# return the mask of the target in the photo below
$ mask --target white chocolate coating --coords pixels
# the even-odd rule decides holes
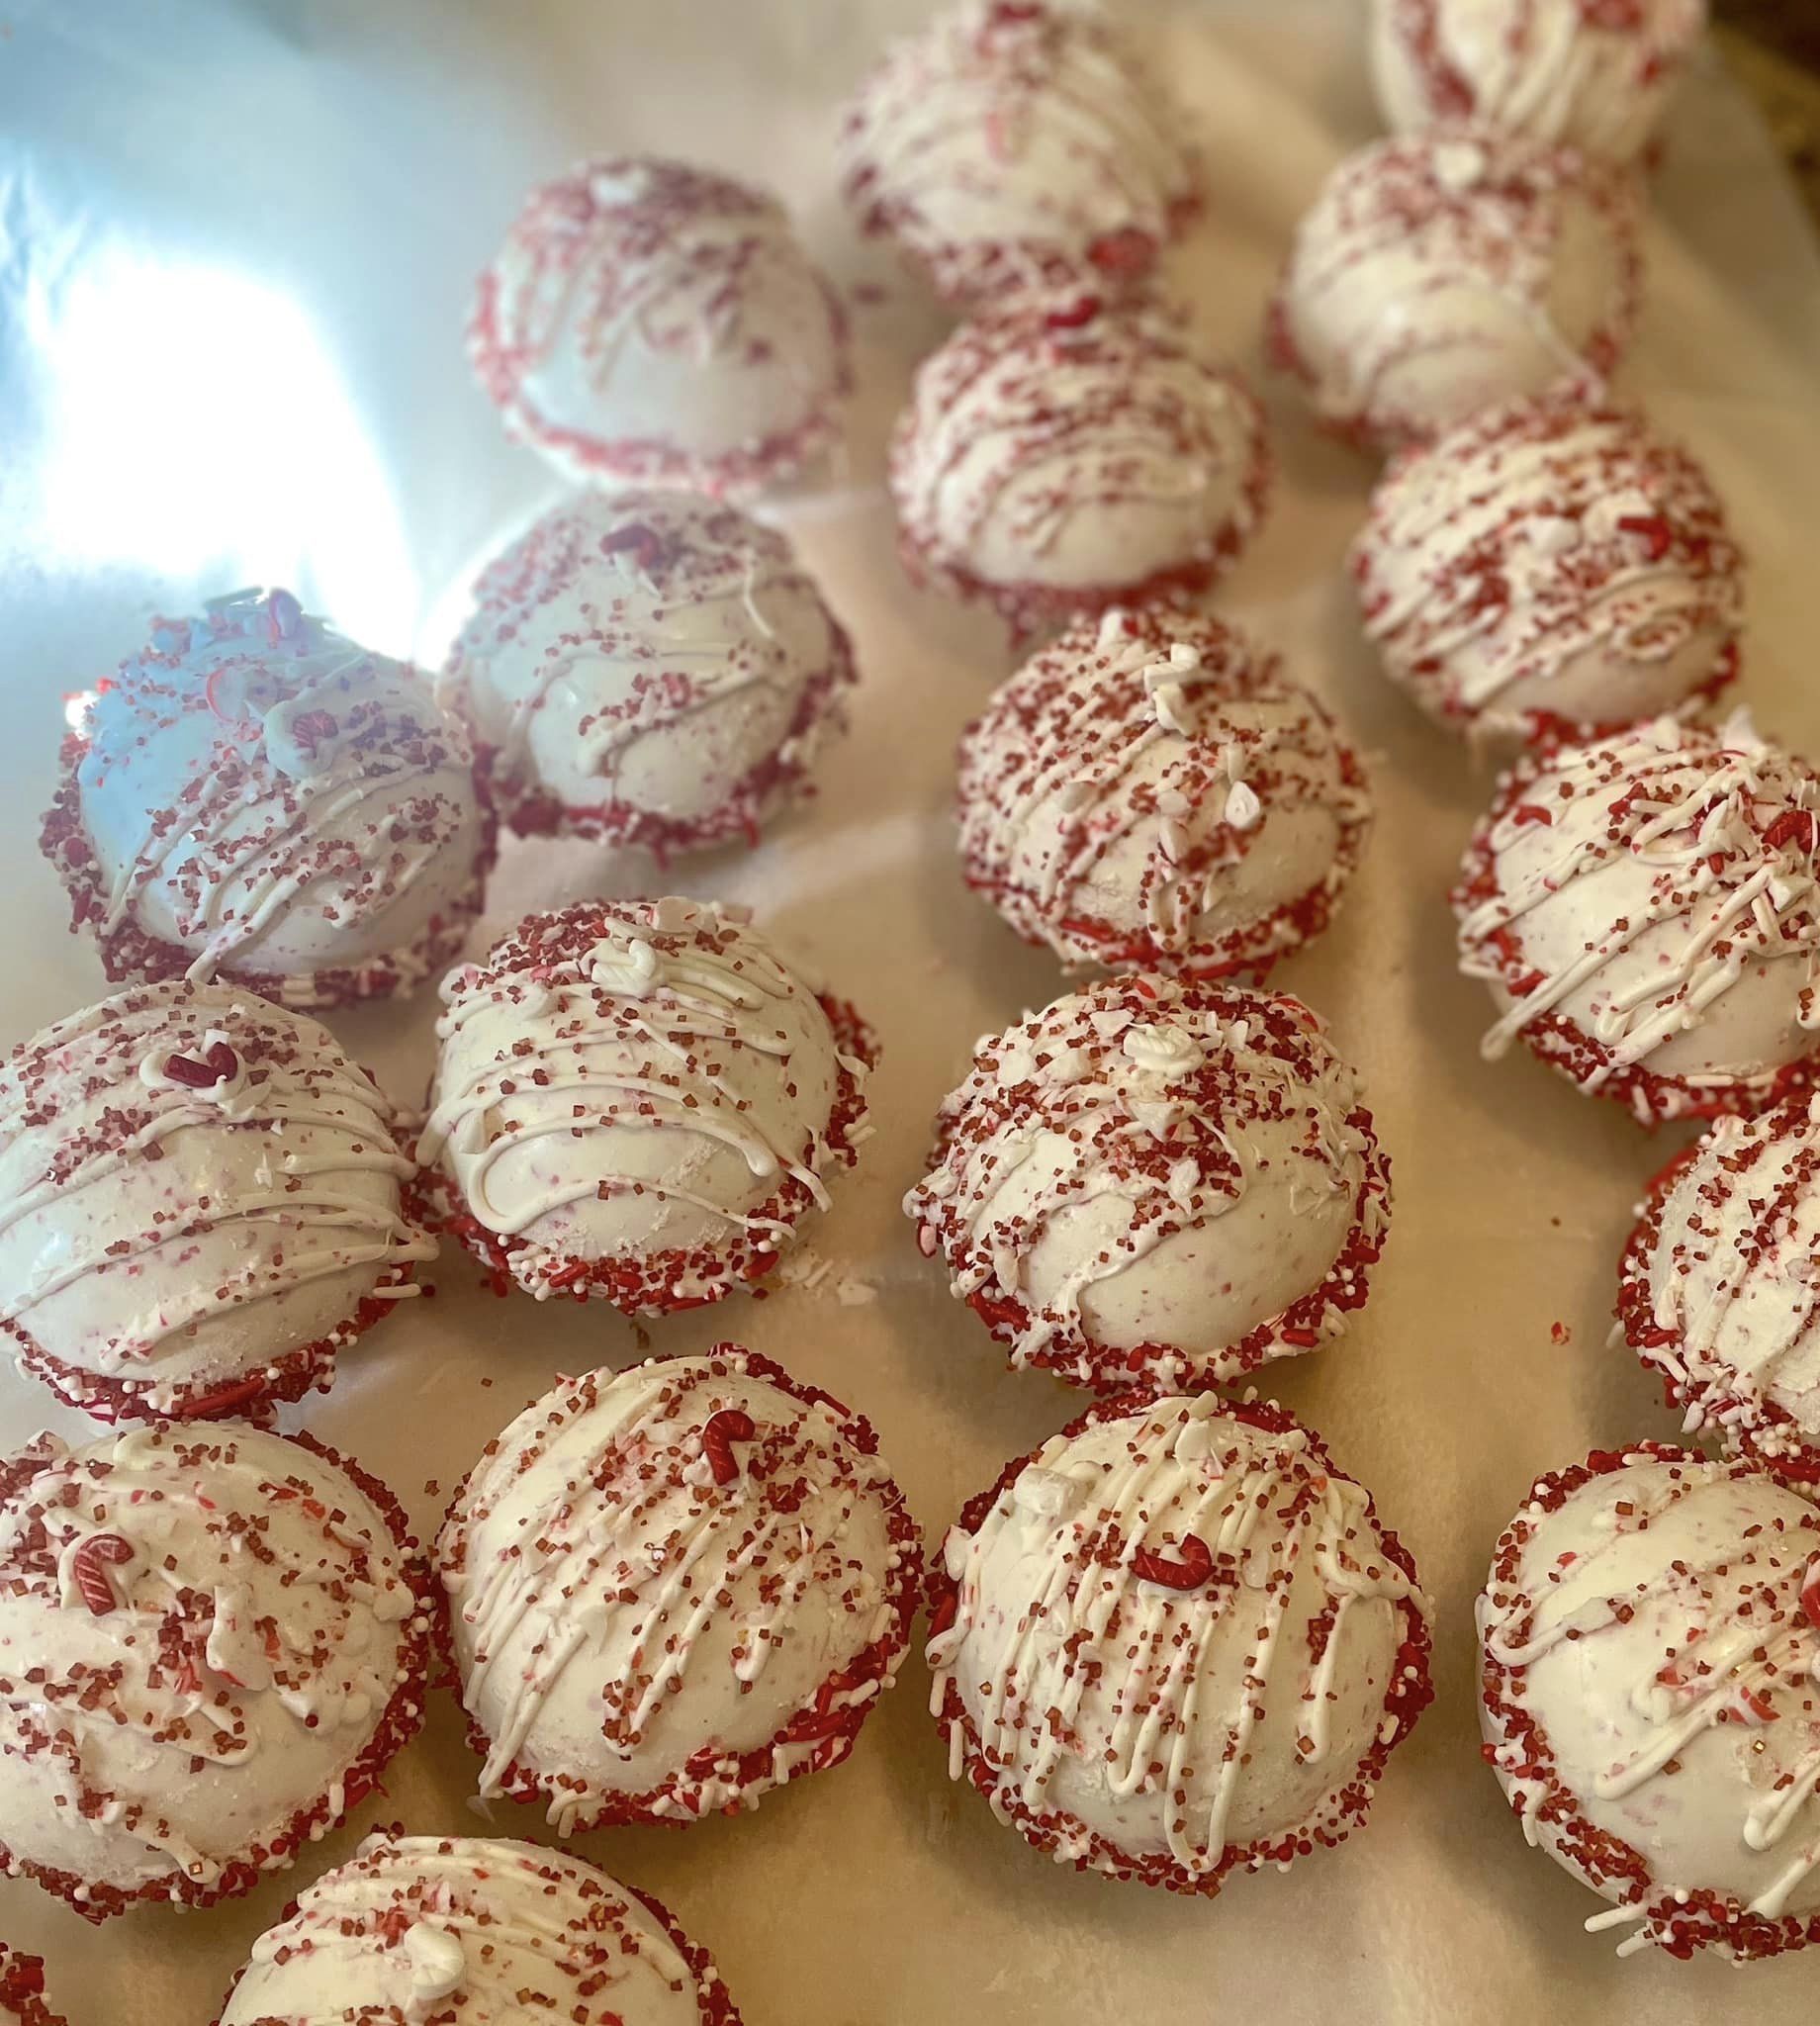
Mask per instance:
[[[307,1352],[299,1382],[325,1383],[336,1343],[352,1333],[363,1304],[415,1293],[408,1269],[437,1249],[401,1213],[401,1183],[414,1171],[392,1136],[393,1107],[318,1023],[232,988],[166,982],[123,991],[17,1046],[0,1069],[0,1321],[19,1341],[27,1365],[108,1419],[116,1410],[181,1414],[222,1389],[281,1376],[278,1361]]]
[[[889,474],[906,563],[913,572],[956,594],[989,598],[1020,624],[1050,611],[1060,616],[1160,591],[1205,589],[1246,544],[1262,515],[1269,468],[1261,412],[1236,375],[1212,360],[1176,315],[1153,302],[1120,307],[1094,291],[1018,296],[982,311],[923,364],[892,443]]]
[[[1746,1434],[1760,1454],[1820,1441],[1820,1293],[1814,1266],[1820,1254],[1820,1098],[1793,1101],[1754,1120],[1719,1119],[1650,1211],[1626,1257],[1618,1311],[1632,1347],[1669,1380],[1675,1402],[1685,1407],[1687,1432],[1709,1426],[1730,1445]]]
[[[1168,95],[1143,73],[1135,50],[1110,16],[1052,5],[964,0],[892,48],[859,94],[842,127],[841,156],[845,193],[868,231],[888,234],[928,269],[938,291],[951,302],[978,300],[1016,288],[1069,281],[1111,287],[1143,277],[1197,206],[1197,169]]]
[[[472,726],[504,820],[529,833],[553,828],[667,852],[691,849],[747,834],[800,789],[825,733],[845,726],[840,691],[854,680],[849,642],[783,536],[725,505],[678,493],[580,494],[558,504],[488,567],[476,587],[475,606],[441,681],[445,701]]]
[[[807,258],[780,204],[764,192],[710,171],[661,159],[596,157],[533,189],[478,288],[467,336],[474,369],[510,430],[577,483],[659,484],[740,494],[775,485],[820,455],[832,441],[849,376],[846,320],[826,282]]]
[[[46,822],[45,845],[99,941],[110,976],[229,976],[289,1005],[312,1006],[410,988],[454,954],[475,911],[492,841],[476,797],[466,741],[413,670],[366,652],[302,611],[288,592],[245,593],[215,601],[204,618],[155,621],[152,643],[83,702],[74,770]]]
[[[522,1413],[492,1445],[453,1504],[439,1550],[464,1704],[489,1746],[478,1792],[536,1794],[560,1835],[606,1819],[684,1820],[746,1804],[795,1773],[845,1756],[860,1719],[885,1688],[908,1633],[915,1535],[887,1473],[851,1418],[774,1383],[774,1368],[729,1344],[704,1357],[653,1360],[617,1377],[604,1370],[566,1382]],[[817,1751],[852,1716],[838,1752]],[[714,1430],[739,1430],[717,1448]]]
[[[1487,981],[1501,1013],[1481,1051],[1496,1059],[1519,1037],[1587,1089],[1627,1099],[1643,1119],[1765,1107],[1802,1077],[1820,1017],[1812,987],[1820,949],[1814,866],[1820,781],[1805,763],[1759,738],[1741,714],[1720,731],[1661,719],[1604,741],[1547,752],[1510,772],[1469,846],[1455,897],[1462,970]]]
[[[1019,1365],[1043,1364],[1083,1385],[1126,1384],[1139,1371],[1164,1387],[1223,1383],[1266,1360],[1311,1348],[1344,1328],[1344,1311],[1360,1304],[1388,1223],[1388,1179],[1354,1071],[1330,1049],[1315,1016],[1294,999],[1142,974],[1102,982],[978,1043],[970,1075],[943,1102],[934,1167],[904,1199],[925,1255],[946,1257],[956,1298],[970,1300]]]
[[[1743,613],[1742,561],[1708,478],[1692,458],[1622,410],[1543,400],[1488,411],[1397,460],[1380,483],[1352,557],[1366,627],[1388,674],[1440,720],[1467,731],[1519,736],[1547,719],[1589,732],[1674,711],[1730,677]]]
[[[1486,1660],[1484,1726],[1496,1774],[1531,1840],[1624,1910],[1589,1920],[1589,1928],[1627,1927],[1621,1955],[1657,1942],[1681,1954],[1704,1945],[1750,1956],[1796,1943],[1800,1924],[1820,1913],[1820,1817],[1812,1798],[1820,1773],[1820,1636],[1811,1578],[1820,1544],[1820,1509],[1766,1474],[1681,1452],[1636,1451],[1540,1483],[1500,1542],[1477,1616]]]
[[[1657,133],[1705,25],[1705,0],[1625,0],[1599,5],[1581,0],[1372,0],[1371,68],[1380,109],[1391,128],[1407,132],[1465,116],[1550,143],[1568,143],[1626,164],[1641,156]]]
[[[1285,1861],[1302,1839],[1335,1842],[1363,1812],[1385,1755],[1427,1698],[1419,1662],[1428,1610],[1407,1566],[1387,1552],[1367,1496],[1274,1409],[1263,1427],[1206,1395],[1122,1412],[1051,1437],[977,1517],[949,1530],[945,1570],[959,1592],[953,1622],[930,1638],[935,1710],[949,1736],[952,1774],[969,1769],[998,1811],[1062,1861],[1205,1891],[1230,1867]]]
[[[440,1054],[418,1159],[439,1176],[463,1236],[539,1299],[558,1292],[599,1295],[634,1313],[717,1298],[743,1277],[771,1269],[808,1209],[828,1207],[826,1175],[853,1160],[864,1127],[863,1042],[774,954],[741,909],[678,899],[589,903],[529,918],[486,956],[445,978]]]
[[[1283,677],[1279,660],[1219,619],[1117,607],[1068,629],[1002,685],[960,741],[958,793],[959,845],[967,879],[1025,939],[1046,945],[1069,967],[1154,967],[1208,975],[1241,967],[1257,969],[1321,929],[1359,858],[1370,810],[1363,773],[1318,699]]]
[[[712,2026],[735,2016],[707,1959],[689,1948],[664,1915],[595,1867],[562,1851],[496,1839],[411,1837],[382,1831],[366,1838],[354,1859],[323,1874],[255,1944],[222,2017],[221,2026],[377,2026],[432,2020],[441,2026],[532,2026],[532,2022],[614,2020],[622,2026]]]
[[[78,1898],[105,1910],[120,1893],[207,1897],[234,1865],[288,1862],[300,1815],[331,1827],[416,1724],[424,1624],[397,1521],[327,1455],[241,1423],[140,1429],[69,1450],[49,1436],[7,1462],[0,1521],[0,1826],[12,1866],[67,1875]],[[390,1706],[409,1688],[409,1709]]]
[[[1629,343],[1640,287],[1635,199],[1623,175],[1590,158],[1479,126],[1453,125],[1370,144],[1337,165],[1299,228],[1270,316],[1275,361],[1304,380],[1316,414],[1330,428],[1382,449],[1427,438],[1495,403],[1557,391],[1570,396],[1597,391]]]

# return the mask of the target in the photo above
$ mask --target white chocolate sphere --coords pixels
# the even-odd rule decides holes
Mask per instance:
[[[1653,141],[1705,25],[1705,0],[1371,0],[1371,65],[1378,103],[1391,128],[1410,132],[1467,116],[1550,143],[1569,143],[1624,164],[1638,159]]]
[[[1426,439],[1492,405],[1557,391],[1571,397],[1597,392],[1629,344],[1641,286],[1635,199],[1623,174],[1583,155],[1470,124],[1373,142],[1337,165],[1300,226],[1270,313],[1270,347],[1276,363],[1302,380],[1319,420],[1340,434],[1380,450]]]
[[[151,644],[88,696],[64,753],[64,779],[42,839],[71,897],[75,924],[95,933],[109,978],[227,977],[292,1006],[317,1006],[410,989],[455,955],[479,906],[493,839],[476,796],[467,742],[413,670],[366,652],[302,611],[286,591],[217,599],[203,618],[155,621]]]
[[[163,1427],[110,1436],[72,1451],[48,1435],[0,1464],[0,1831],[7,1870],[27,1873],[97,1918],[138,1898],[201,1902],[246,1889],[345,1816],[420,1722],[426,1625],[403,1516],[383,1489],[320,1448],[232,1422],[203,1429]]]
[[[1643,1121],[1763,1110],[1809,1081],[1820,1014],[1813,989],[1820,947],[1815,862],[1820,780],[1804,762],[1760,739],[1741,715],[1719,730],[1662,719],[1597,742],[1546,750],[1502,778],[1495,802],[1470,841],[1454,896],[1462,970],[1489,983],[1500,1016],[1481,1047],[1491,1060],[1519,1039],[1587,1090],[1626,1101]]]
[[[1068,628],[1001,686],[960,741],[958,789],[959,843],[966,878],[1026,940],[1046,945],[1068,967],[1156,968],[1209,977],[1243,968],[1254,972],[1322,930],[1361,854],[1371,807],[1362,770],[1320,702],[1282,676],[1280,661],[1222,620],[1169,610],[1117,608]]]
[[[842,126],[841,155],[845,193],[867,232],[889,236],[928,270],[939,294],[953,302],[978,301],[1019,288],[1069,282],[1117,289],[1143,280],[1198,207],[1196,164],[1168,95],[1149,77],[1112,16],[1030,0],[965,0],[895,46],[857,96]]]
[[[463,1699],[485,1757],[478,1793],[540,1799],[559,1834],[620,1821],[687,1821],[756,1802],[773,1786],[846,1759],[878,1694],[891,1686],[915,1607],[917,1535],[865,1424],[737,1345],[722,1345],[706,1356],[654,1360],[616,1377],[604,1370],[564,1382],[518,1417],[488,1449],[452,1506],[438,1552]]]
[[[393,1138],[393,1107],[318,1023],[232,988],[171,982],[127,990],[17,1045],[0,1068],[0,1317],[28,1369],[100,1419],[182,1417],[265,1399],[292,1399],[330,1380],[337,1349],[414,1289],[410,1271],[436,1248],[403,1217],[400,1185],[415,1171]]]
[[[808,769],[827,732],[844,728],[843,691],[855,680],[850,643],[784,537],[729,505],[680,493],[578,494],[555,506],[490,565],[476,585],[475,606],[443,674],[443,700],[470,724],[501,818],[526,835],[561,830],[671,855],[756,835],[761,822],[806,788]]]
[[[652,901],[591,902],[528,917],[479,961],[444,979],[439,1058],[418,1155],[443,1219],[473,1250],[530,1294],[605,1298],[628,1313],[654,1313],[708,1302],[773,1269],[807,1213],[828,1206],[826,1176],[852,1163],[866,1133],[863,1092],[871,1044],[851,1008],[819,996],[777,958],[742,909],[671,897]]]
[[[620,2026],[738,2026],[738,2016],[707,1956],[689,1943],[661,1905],[567,1852],[499,1839],[415,1837],[381,1831],[366,1838],[355,1858],[322,1875],[254,1945],[222,2016],[221,2026],[273,2026],[280,2020],[432,2020],[456,2026],[522,2026],[541,2012],[551,2020],[614,2020]]]
[[[1105,1388],[1141,1376],[1164,1388],[1196,1388],[1230,1381],[1266,1361],[1312,1348],[1344,1328],[1345,1312],[1362,1305],[1388,1223],[1388,1176],[1354,1071],[1331,1050],[1315,1015],[1294,999],[1149,974],[1108,979],[978,1043],[969,1076],[943,1102],[932,1168],[904,1199],[925,1256],[944,1256],[955,1296],[969,1302],[1019,1366],[1042,1365],[1076,1383]]]
[[[1614,1905],[1587,1927],[1620,1932],[1620,1955],[1654,1944],[1682,1957],[1707,1947],[1742,1958],[1770,1955],[1820,1937],[1820,1817],[1812,1793],[1820,1756],[1820,1593],[1815,1583],[1820,1508],[1763,1471],[1646,1444],[1541,1480],[1500,1540],[1477,1613],[1484,1654],[1482,1721],[1494,1771],[1528,1837]]]
[[[1119,307],[1094,291],[1013,297],[983,310],[923,364],[892,443],[889,475],[906,566],[914,576],[957,596],[986,599],[1020,629],[1154,595],[1207,589],[1246,545],[1262,516],[1270,468],[1261,412],[1235,373],[1212,360],[1176,315],[1152,302]]]
[[[1797,1098],[1755,1119],[1721,1118],[1689,1154],[1664,1170],[1627,1249],[1620,1279],[1618,1316],[1631,1348],[1663,1377],[1670,1403],[1685,1411],[1685,1430],[1710,1429],[1729,1447],[1741,1447],[1807,1478],[1820,1477],[1820,1320],[1815,1297],[1815,1258],[1820,1255],[1820,1098]]]
[[[1724,686],[1734,671],[1743,612],[1742,561],[1718,499],[1701,466],[1632,414],[1603,406],[1543,400],[1487,411],[1399,458],[1381,480],[1352,558],[1367,632],[1388,674],[1441,722],[1468,733],[1518,736],[1559,727],[1584,735],[1661,715]]]
[[[953,1776],[965,1776],[1034,1846],[1062,1862],[1186,1892],[1215,1893],[1228,1871],[1286,1864],[1314,1843],[1334,1844],[1363,1819],[1387,1757],[1429,1700],[1427,1611],[1406,1553],[1379,1526],[1367,1492],[1335,1469],[1317,1440],[1271,1404],[1236,1407],[1207,1396],[1111,1402],[1050,1440],[968,1507],[946,1539],[929,1657]]]
[[[763,191],[707,170],[662,159],[599,157],[534,188],[478,287],[468,330],[470,360],[509,430],[577,483],[669,485],[739,494],[775,486],[821,456],[833,441],[849,377],[846,320],[828,284],[804,254],[782,206]]]

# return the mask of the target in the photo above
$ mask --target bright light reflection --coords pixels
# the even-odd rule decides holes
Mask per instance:
[[[285,292],[240,273],[193,262],[162,261],[105,245],[52,296],[40,337],[50,385],[44,533],[55,547],[80,560],[131,564],[167,579],[212,581],[219,591],[253,582],[292,585],[347,634],[382,652],[410,652],[418,596],[390,483],[331,357],[300,305]]]

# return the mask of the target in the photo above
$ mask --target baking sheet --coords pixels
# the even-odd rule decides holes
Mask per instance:
[[[11,1042],[103,989],[34,850],[66,690],[93,680],[141,639],[145,618],[244,582],[283,580],[376,648],[439,655],[474,562],[553,495],[536,459],[506,444],[468,379],[458,339],[470,283],[530,182],[591,147],[671,150],[773,180],[844,282],[878,273],[840,218],[827,151],[837,102],[919,0],[554,0],[499,7],[363,0],[14,0],[0,24],[0,553],[5,737],[0,753],[0,1037]],[[742,1821],[579,1837],[576,1849],[665,1898],[714,1954],[753,2026],[926,2026],[953,2019],[1072,2026],[1109,2019],[1690,2022],[1747,2001],[1761,2026],[1810,2017],[1816,1964],[1619,1963],[1578,1924],[1598,1903],[1522,1841],[1478,1757],[1470,1607],[1494,1538],[1537,1471],[1674,1424],[1627,1355],[1604,1347],[1616,1256],[1641,1180],[1670,1150],[1523,1059],[1481,1063],[1482,993],[1453,975],[1444,884],[1490,778],[1384,689],[1361,646],[1337,562],[1361,513],[1370,468],[1314,436],[1273,389],[1282,481],[1268,532],[1222,597],[1333,701],[1373,760],[1383,814],[1350,903],[1328,940],[1282,970],[1364,1067],[1397,1181],[1393,1236],[1366,1313],[1334,1347],[1271,1370],[1270,1388],[1321,1429],[1415,1552],[1437,1606],[1437,1704],[1393,1764],[1365,1834],[1202,1905],[1054,1869],[947,1780],[917,1661],[844,1769],[776,1796]],[[932,1111],[978,1034],[1054,995],[1058,977],[959,887],[947,813],[953,737],[1008,663],[993,626],[909,591],[894,566],[878,447],[939,316],[897,281],[859,321],[863,381],[844,477],[777,506],[857,639],[865,684],[820,801],[757,853],[688,863],[666,883],[749,902],[874,1019],[885,1048],[865,1160],[810,1243],[827,1278],[650,1328],[664,1351],[739,1336],[865,1410],[928,1530],[1080,1405],[1043,1375],[1012,1375],[911,1242],[897,1199],[918,1173]],[[1767,139],[1740,94],[1710,65],[1681,105],[1650,233],[1651,303],[1627,386],[1710,461],[1756,561],[1745,688],[1764,726],[1820,752],[1807,609],[1820,463],[1820,261]],[[1353,0],[1210,0],[1158,21],[1211,157],[1211,215],[1178,271],[1210,332],[1253,368],[1261,301],[1292,224],[1335,156],[1373,132]],[[558,1372],[637,1357],[639,1333],[604,1310],[498,1302],[457,1254],[302,1416],[388,1479],[425,1529],[485,1440]],[[94,1932],[25,1883],[0,1884],[0,1935],[43,1953],[74,2026],[205,2022],[248,1944],[313,1870],[352,1853],[352,1829],[245,1901],[199,1915],[144,1910]],[[474,1764],[445,1698],[362,1820],[469,1832]],[[590,891],[660,890],[647,864],[507,844],[492,919]],[[333,1022],[394,1092],[412,1097],[427,1077],[429,999]],[[85,1425],[0,1372],[0,1437]],[[500,1806],[499,1832],[545,1837],[537,1812]]]

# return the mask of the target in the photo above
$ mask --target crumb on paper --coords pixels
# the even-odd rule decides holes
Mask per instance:
[[[1564,1345],[1572,1342],[1572,1331],[1568,1325],[1560,1321],[1555,1321],[1551,1326],[1550,1333],[1551,1340],[1558,1345]]]
[[[786,1285],[802,1288],[807,1293],[833,1299],[842,1307],[858,1307],[875,1302],[878,1290],[875,1283],[861,1274],[844,1270],[839,1262],[818,1252],[811,1246],[801,1245],[785,1256],[777,1277]]]

